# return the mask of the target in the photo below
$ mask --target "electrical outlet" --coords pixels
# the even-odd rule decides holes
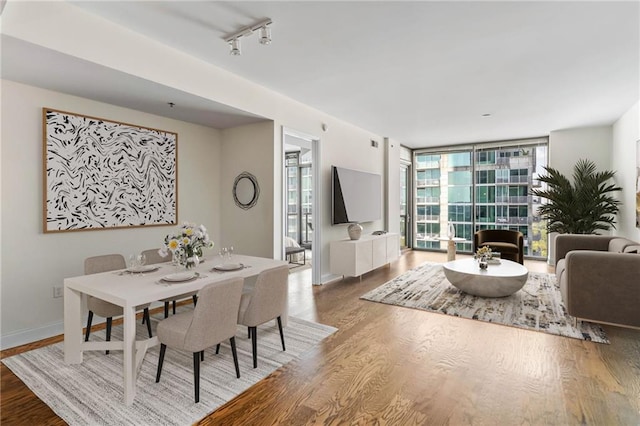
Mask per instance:
[[[59,286],[54,286],[53,289],[53,298],[58,298],[63,297],[63,287]]]

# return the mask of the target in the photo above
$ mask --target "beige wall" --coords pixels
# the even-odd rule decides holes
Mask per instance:
[[[63,298],[52,298],[53,286],[62,286],[64,277],[82,275],[84,257],[108,253],[120,253],[124,255],[159,246],[172,227],[133,228],[124,230],[90,231],[42,234],[42,106],[170,131],[178,133],[178,221],[187,220],[205,224],[209,229],[213,240],[217,241],[220,234],[220,214],[221,144],[218,130],[156,116],[68,95],[2,80],[1,84],[2,116],[1,178],[2,186],[1,330],[3,349],[15,341],[22,343],[62,333]]]
[[[613,134],[612,169],[617,172],[616,181],[623,189],[620,199],[622,204],[617,221],[617,229],[615,234],[622,235],[640,242],[640,229],[635,226],[636,186],[636,166],[636,161],[640,160],[640,149],[636,146],[640,138],[640,102],[638,102],[623,115],[613,126]]]
[[[235,251],[245,254],[270,258],[279,257],[280,253],[274,253],[273,247],[274,195],[274,126],[273,122],[266,122],[222,130],[222,156],[224,160],[222,165],[221,196],[220,210],[222,214],[221,245],[226,246],[233,246]],[[246,171],[254,175],[257,179],[260,191],[259,197],[255,206],[247,210],[242,209],[235,204],[232,193],[235,178],[241,173]]]

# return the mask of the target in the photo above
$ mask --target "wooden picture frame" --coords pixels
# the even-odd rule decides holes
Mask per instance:
[[[53,232],[113,229],[133,227],[177,225],[177,159],[178,137],[176,133],[43,107],[43,229],[44,233]]]
[[[636,141],[636,227],[640,229],[640,139]]]

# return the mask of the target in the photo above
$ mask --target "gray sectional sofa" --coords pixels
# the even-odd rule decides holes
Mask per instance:
[[[569,315],[585,321],[597,322],[628,327],[640,328],[640,243],[616,236],[594,235],[562,234],[557,236],[555,243],[556,274],[560,287],[563,300]]]

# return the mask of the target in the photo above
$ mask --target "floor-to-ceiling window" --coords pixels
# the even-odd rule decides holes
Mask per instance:
[[[547,165],[547,138],[481,144],[469,146],[419,150],[414,151],[415,187],[414,195],[415,203],[414,248],[445,250],[446,242],[439,239],[444,236],[449,222],[454,225],[456,236],[465,238],[466,242],[458,243],[456,248],[462,252],[472,252],[473,233],[480,229],[511,229],[521,231],[525,238],[525,256],[543,258],[547,256],[545,223],[536,215],[540,200],[530,195],[530,189],[538,185],[537,175],[544,172],[543,167]]]

